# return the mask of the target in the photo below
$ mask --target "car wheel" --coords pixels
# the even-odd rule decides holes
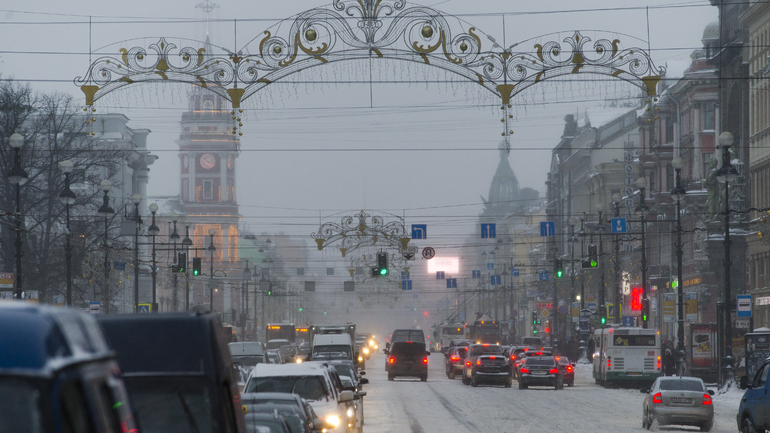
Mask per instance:
[[[393,374],[389,373],[388,376],[388,381],[394,381],[394,377],[395,378]]]
[[[569,387],[573,387],[574,385],[574,381],[570,381],[568,384]]]
[[[427,378],[428,378],[427,374],[420,376],[420,380],[423,382],[427,382]]]
[[[449,375],[449,379],[454,380],[456,377],[456,375],[454,371],[451,371]]]
[[[741,432],[744,433],[760,433],[761,431],[756,428],[753,422],[749,417],[745,418],[742,424]]]
[[[705,432],[707,432],[711,430],[713,426],[713,418],[712,420],[700,426],[700,431]]]
[[[512,386],[512,380],[510,380],[506,382],[505,385],[506,388],[511,388]]]
[[[521,381],[519,381],[519,389],[524,390],[522,389],[527,389],[527,385],[525,384]]]
[[[648,424],[649,426],[647,419],[648,418],[647,415],[646,410],[643,414],[642,424],[642,428],[644,429],[648,429]]]
[[[478,387],[478,382],[473,378],[471,378],[470,383],[471,386],[474,387]]]
[[[470,383],[470,379],[469,379],[464,376],[463,375],[462,382],[465,385],[469,385]]]

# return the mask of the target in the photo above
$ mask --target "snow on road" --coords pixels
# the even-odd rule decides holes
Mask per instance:
[[[366,377],[371,381],[365,388],[368,394],[365,398],[365,433],[461,433],[465,432],[492,433],[535,433],[570,432],[603,433],[642,432],[641,417],[644,395],[637,389],[606,389],[594,383],[590,365],[577,365],[575,386],[556,391],[551,388],[533,388],[518,390],[515,380],[512,388],[497,386],[480,386],[476,388],[463,385],[459,379],[449,380],[444,373],[443,355],[433,353],[429,359],[429,381],[424,383],[416,379],[398,379],[389,383],[384,368],[385,356],[377,353],[367,363]],[[724,394],[714,396],[715,422],[712,432],[737,432],[735,418],[742,391],[734,389]],[[699,431],[694,427],[653,427],[659,431]]]

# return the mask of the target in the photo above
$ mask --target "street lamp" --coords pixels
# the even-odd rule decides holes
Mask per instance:
[[[135,239],[134,258],[134,279],[135,277],[134,286],[134,312],[138,312],[139,294],[139,271],[138,248],[138,241],[139,231],[142,221],[139,212],[139,205],[142,199],[141,194],[133,194],[131,197],[135,207],[134,212],[135,232],[134,241]]]
[[[157,264],[156,261],[156,237],[160,232],[159,228],[156,224],[156,212],[158,211],[158,207],[157,203],[153,203],[148,207],[152,215],[152,219],[151,224],[148,229],[148,233],[152,238],[152,267],[151,271],[152,279],[152,311],[157,313],[156,292]]]
[[[59,167],[65,177],[65,187],[59,195],[60,200],[65,204],[66,212],[66,239],[65,252],[66,274],[66,302],[67,306],[72,306],[72,286],[71,263],[71,240],[70,217],[70,205],[75,203],[76,197],[70,188],[70,175],[74,167],[73,163],[68,160],[59,162]]]
[[[605,309],[602,313],[608,316],[606,309],[605,282],[603,247],[602,235],[605,229],[602,218],[603,214],[603,204],[599,201],[595,206],[598,213],[598,218],[597,223],[594,228],[594,230],[598,235],[599,248],[598,255],[600,276],[599,305]],[[618,313],[617,309],[615,311],[615,317]]]
[[[581,311],[585,308],[584,277],[584,271],[582,267],[582,260],[585,249],[584,244],[586,235],[585,226],[584,227],[586,215],[584,211],[584,217],[580,218],[580,222],[581,226],[578,234],[581,239],[581,264],[580,293],[579,298]]]
[[[20,150],[24,143],[24,138],[20,133],[15,133],[9,138],[9,143],[14,153],[14,164],[7,176],[9,183],[15,185],[16,204],[15,221],[16,241],[15,239],[16,273],[14,279],[16,286],[14,297],[17,299],[22,299],[22,242],[21,238],[22,226],[20,202],[20,186],[26,183],[28,179],[28,174],[21,168]]]
[[[244,300],[244,296],[242,296],[242,319],[241,317],[242,325],[242,332],[241,337],[245,340],[246,319],[248,316],[248,305],[249,301],[248,294],[248,287],[249,281],[251,277],[251,271],[248,265],[248,259],[246,259],[246,265],[243,271],[242,275],[243,283],[245,294],[245,302]]]
[[[186,272],[187,264],[185,263],[179,263],[179,256],[177,252],[177,241],[179,241],[180,237],[177,231],[177,220],[175,219],[171,222],[173,222],[173,229],[170,235],[170,239],[173,243],[173,253],[174,263],[176,263],[176,268],[173,274],[173,300],[172,304],[173,306],[173,310],[176,311],[178,307],[178,272],[180,265]],[[187,259],[185,254],[185,261]]]
[[[210,312],[214,312],[213,305],[213,294],[214,286],[213,273],[214,273],[213,266],[213,257],[216,250],[214,243],[215,230],[213,229],[209,229],[208,233],[210,237],[210,244],[208,248],[207,248],[210,253],[210,280],[209,284],[210,294]]]
[[[645,223],[645,212],[649,211],[649,207],[645,204],[645,190],[647,186],[647,180],[644,176],[636,179],[636,185],[640,192],[640,201],[635,210],[641,214],[641,228],[642,256],[641,261],[642,283],[642,299],[643,305],[649,305],[648,295],[647,272],[646,246]],[[643,328],[648,328],[649,317],[643,316]]]
[[[622,287],[620,279],[620,238],[619,234],[615,234],[615,249],[614,268],[615,292],[613,297],[613,301],[616,306],[616,323],[621,323],[621,316],[620,318],[622,299]],[[621,197],[619,193],[614,193],[612,197],[614,208],[614,214],[615,218],[620,218],[620,207]]]
[[[724,290],[723,297],[724,319],[724,331],[723,335],[724,341],[724,367],[728,372],[732,367],[732,337],[731,314],[732,307],[730,278],[731,266],[731,244],[729,227],[730,217],[729,194],[729,182],[736,180],[739,174],[737,169],[731,163],[730,154],[729,149],[734,140],[733,135],[729,132],[722,132],[719,137],[719,142],[722,148],[722,167],[716,172],[718,182],[725,182],[725,207],[724,228],[725,232],[724,239]],[[723,383],[731,379],[723,376],[723,377]]]
[[[681,201],[686,192],[685,188],[681,184],[681,179],[680,172],[684,165],[682,158],[677,156],[673,158],[671,164],[676,173],[676,183],[670,195],[676,199],[676,224],[677,240],[676,244],[677,266],[677,280],[678,314],[677,345],[677,374],[682,375],[685,358],[684,333],[684,305],[683,282],[683,250],[682,235],[681,212]]]
[[[189,229],[192,224],[189,218],[185,218],[183,223],[185,227],[186,231],[185,237],[182,241],[182,245],[185,249],[185,254],[189,259],[189,247],[193,245],[193,241],[189,236]],[[185,268],[185,311],[189,310],[190,293],[189,274],[189,270],[187,266]]]
[[[100,187],[104,194],[103,199],[103,203],[97,212],[99,215],[104,217],[104,228],[105,226],[103,244],[105,253],[104,266],[104,273],[105,277],[102,295],[102,303],[104,300],[105,295],[109,290],[109,275],[110,271],[109,262],[108,233],[109,217],[115,213],[114,209],[110,207],[108,194],[112,184],[108,179],[101,180]],[[105,303],[104,308],[105,313],[109,312],[107,306]]]

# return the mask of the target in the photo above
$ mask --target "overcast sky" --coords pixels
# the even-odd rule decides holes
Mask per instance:
[[[242,149],[238,162],[237,197],[246,224],[255,232],[279,231],[304,236],[314,232],[321,217],[352,214],[362,209],[406,215],[408,223],[427,223],[437,245],[459,244],[472,231],[498,161],[501,126],[498,103],[484,88],[437,70],[388,60],[374,65],[373,77],[410,82],[394,84],[312,84],[312,80],[337,81],[369,77],[368,63],[354,62],[314,69],[295,77],[310,84],[272,85],[247,102]],[[148,46],[164,36],[179,47],[193,45],[204,38],[207,28],[203,11],[194,7],[200,0],[140,0],[121,2],[98,0],[5,0],[0,7],[1,76],[29,82],[35,89],[71,93],[82,101],[82,95],[71,80],[87,72],[90,52],[115,52],[119,47]],[[459,17],[506,46],[524,40],[516,49],[531,50],[536,36],[562,31],[539,41],[561,40],[576,29],[593,38],[618,37],[624,47],[647,47],[649,22],[649,44],[655,62],[679,75],[693,49],[699,48],[703,27],[717,18],[717,10],[706,0],[615,0],[469,1],[450,0],[426,4]],[[569,83],[544,83],[516,99],[513,148],[509,159],[521,185],[543,192],[551,151],[561,135],[565,113],[588,113],[594,125],[619,111],[608,110],[606,98],[631,94],[635,90],[619,83],[589,81]],[[177,148],[180,115],[187,110],[184,86],[133,86],[97,102],[98,112],[123,111],[131,120],[130,127],[151,129],[149,150],[160,157],[150,170],[150,195],[174,195],[179,191]],[[307,9],[330,4],[313,1],[243,1],[219,0],[208,28],[214,44],[232,49],[261,39],[264,30],[281,31],[273,25]],[[482,36],[483,49],[491,49],[491,42]]]

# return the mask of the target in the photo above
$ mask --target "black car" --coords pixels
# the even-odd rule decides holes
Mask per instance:
[[[463,374],[463,383],[467,385],[476,386],[481,383],[489,383],[502,384],[506,387],[510,387],[512,383],[512,378],[510,366],[501,346],[492,344],[475,344],[468,347]]]
[[[267,413],[260,407],[288,406],[292,407],[302,421],[303,429],[314,432],[333,427],[324,421],[320,420],[310,404],[297,394],[291,393],[278,393],[263,392],[259,393],[247,393],[241,394],[241,399],[248,429],[250,422],[249,414],[260,413]]]
[[[526,389],[530,386],[552,386],[556,389],[563,389],[563,378],[562,371],[556,360],[553,356],[530,356],[525,358],[519,368],[519,389]]]
[[[394,378],[404,376],[419,377],[423,382],[427,381],[428,373],[428,353],[424,342],[406,341],[398,341],[391,344],[388,354],[388,380],[392,381]]]

